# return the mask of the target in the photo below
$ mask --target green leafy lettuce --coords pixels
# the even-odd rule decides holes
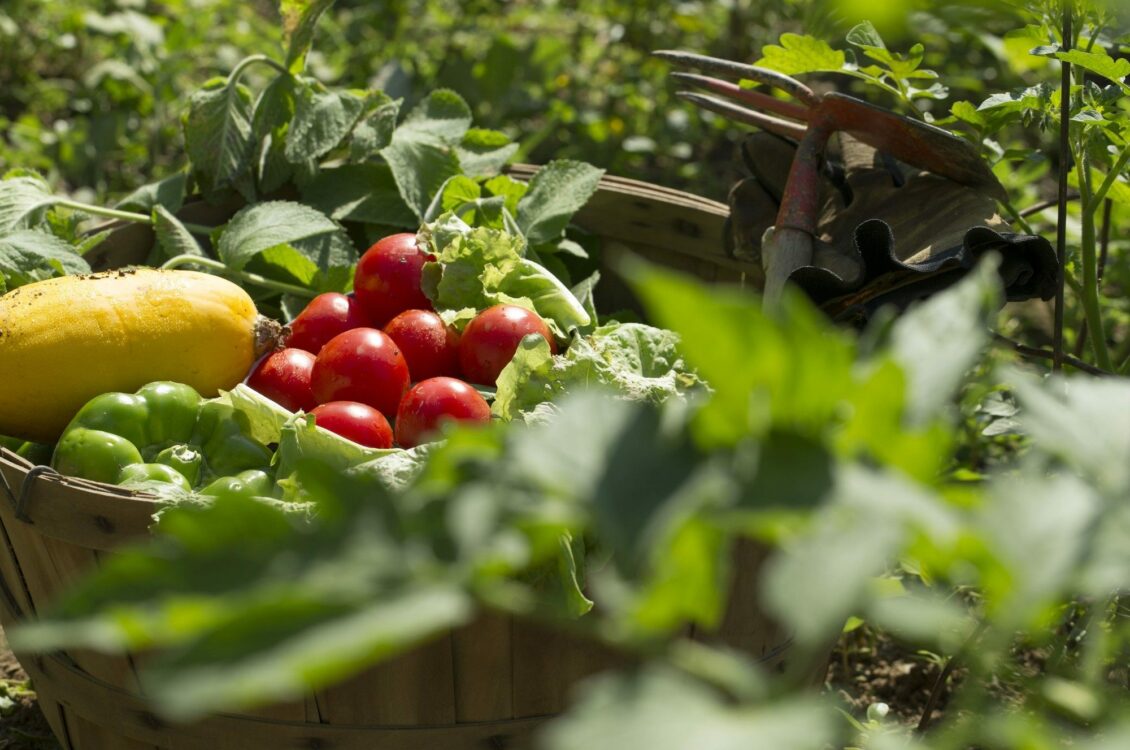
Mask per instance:
[[[600,385],[609,388],[629,399],[658,403],[700,385],[699,379],[689,370],[678,352],[679,338],[674,332],[641,324],[612,322],[596,329],[589,336],[577,336],[563,355],[552,355],[544,338],[527,335],[510,363],[499,376],[492,410],[495,416],[510,420],[571,389]]]
[[[560,280],[544,267],[526,257],[526,240],[519,234],[488,227],[473,228],[454,214],[448,213],[422,228],[419,235],[437,261],[424,265],[422,283],[424,290],[446,322],[460,329],[479,311],[496,304],[513,304],[532,310],[544,319],[558,338],[564,339],[571,331],[591,324],[592,318],[582,303]]]

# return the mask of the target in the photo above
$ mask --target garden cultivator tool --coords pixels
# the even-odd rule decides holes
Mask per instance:
[[[970,244],[966,231],[972,224],[1007,229],[996,213],[996,200],[1007,200],[1005,190],[971,144],[939,128],[837,92],[819,94],[792,77],[764,68],[685,52],[659,51],[654,54],[679,66],[721,77],[682,72],[672,74],[678,81],[711,93],[678,92],[681,97],[734,121],[753,125],[787,141],[764,135],[756,143],[771,150],[794,149],[785,178],[773,197],[780,203],[769,231],[752,241],[761,243],[761,259],[766,271],[764,294],[767,306],[779,298],[785,282],[803,269],[830,269],[839,284],[822,284],[828,289],[846,293],[869,281],[862,268],[870,254],[874,272],[877,254],[859,246],[858,230],[871,219],[880,219],[891,238],[914,251],[897,255],[890,250],[895,270],[930,271],[969,261],[958,252],[938,253],[948,239],[950,247]],[[1027,271],[1018,273],[1030,288],[1033,274],[1039,277],[1035,293],[1024,291],[1024,296],[1043,296],[1054,273],[1054,254],[1043,239],[990,232],[1005,245],[1022,247]],[[847,196],[842,205],[831,205],[825,173],[829,140],[838,133],[848,176],[840,188]],[[942,234],[967,221],[957,237],[938,237],[940,224],[933,221],[934,237],[924,237],[929,219],[948,218],[954,223]],[[722,79],[750,80],[788,94],[792,102]],[[894,160],[922,171],[907,180]],[[975,234],[979,250],[998,243],[982,234]],[[746,150],[750,161],[757,162],[761,156]],[[828,238],[828,227],[837,229],[838,237]],[[1030,241],[1047,245],[1048,255]],[[838,248],[822,247],[837,239]],[[904,263],[908,258],[918,263],[918,268]],[[854,243],[843,236],[855,232]],[[741,194],[740,184],[730,199]]]

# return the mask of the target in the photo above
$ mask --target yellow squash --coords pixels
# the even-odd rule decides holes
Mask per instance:
[[[262,351],[272,344],[269,321],[258,315],[252,299],[240,287],[220,277],[190,271],[137,268],[78,276],[62,277],[26,285],[0,297],[0,434],[47,442],[54,441],[81,406],[96,395],[112,391],[131,392],[150,381],[169,380],[188,384],[208,398],[239,383]]]

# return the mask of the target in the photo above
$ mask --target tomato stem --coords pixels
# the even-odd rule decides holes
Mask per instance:
[[[232,268],[221,261],[194,254],[183,254],[172,258],[161,265],[161,269],[174,269],[182,266],[195,265],[214,270],[220,275],[269,289],[309,299],[317,296],[318,292],[307,288],[267,278],[258,274]]]

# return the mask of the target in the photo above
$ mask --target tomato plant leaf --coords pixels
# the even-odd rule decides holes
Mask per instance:
[[[778,45],[765,45],[762,49],[762,56],[754,65],[790,75],[795,75],[813,72],[839,71],[844,67],[846,60],[844,53],[834,49],[824,41],[811,36],[789,33],[781,34]]]
[[[213,196],[226,188],[236,188],[245,194],[249,193],[249,169],[254,142],[251,121],[253,112],[252,95],[246,87],[226,79],[214,79],[192,94],[184,121],[185,147],[193,166],[193,173],[199,186],[206,196]]]
[[[0,293],[4,293],[22,285],[58,276],[91,272],[90,266],[69,243],[45,231],[25,229],[0,235]]]
[[[1105,52],[1101,51],[1088,51],[1080,49],[1073,49],[1069,51],[1057,51],[1054,56],[1059,59],[1108,79],[1117,84],[1125,91],[1130,92],[1130,87],[1126,84],[1124,79],[1130,75],[1130,60],[1122,58],[1115,59]]]
[[[342,227],[320,211],[301,204],[279,201],[256,204],[243,209],[233,217],[219,236],[216,246],[218,257],[234,270],[242,269],[258,257],[269,266],[271,262],[260,257],[270,249],[288,246],[302,256],[312,268],[318,269],[319,291],[346,291],[358,254]]]

